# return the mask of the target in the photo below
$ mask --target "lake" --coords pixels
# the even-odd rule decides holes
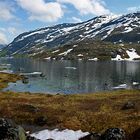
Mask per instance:
[[[2,63],[11,64],[11,68],[16,74],[18,71],[20,67],[21,70],[22,68],[24,73],[38,72],[42,72],[46,76],[44,77],[30,77],[29,79],[29,83],[27,84],[23,84],[22,81],[18,81],[15,85],[15,83],[10,83],[8,88],[5,89],[7,90],[16,91],[20,92],[45,93],[63,93],[67,94],[76,93],[90,93],[109,90],[120,88],[124,88],[129,89],[134,85],[137,83],[140,83],[140,62],[124,61],[86,61],[88,62],[82,61],[67,61],[63,60],[59,61],[41,60],[28,59],[18,58],[14,58],[12,59],[0,59],[0,63]]]

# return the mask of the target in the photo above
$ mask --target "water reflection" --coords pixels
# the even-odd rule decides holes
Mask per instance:
[[[133,81],[138,82],[140,83],[140,62],[128,62],[124,61],[118,62],[115,61],[97,62],[71,61],[55,61],[24,59],[10,59],[8,60],[0,60],[0,62],[5,63],[10,63],[12,66],[13,71],[16,72],[20,68],[24,68],[25,72],[31,72],[38,71],[42,72],[48,77],[44,78],[30,78],[29,80],[29,84],[23,85],[23,83],[19,81],[16,86],[11,84],[8,89],[16,91],[23,91],[47,93],[47,92],[56,93],[85,93],[101,91],[105,90],[109,90],[113,87],[123,84],[132,85]]]

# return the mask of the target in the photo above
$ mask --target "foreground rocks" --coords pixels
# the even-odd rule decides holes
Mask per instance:
[[[108,129],[104,132],[106,133],[101,134],[95,133],[91,133],[88,135],[80,139],[81,140],[124,140],[125,138],[125,133],[122,129],[116,128],[111,128],[109,129]]]
[[[128,102],[126,102],[122,108],[122,110],[135,109],[135,103],[130,101]]]
[[[12,121],[8,119],[0,118],[0,139],[3,140],[26,140],[26,137],[24,129],[22,127],[18,126]]]
[[[102,138],[105,140],[124,140],[125,138],[125,133],[122,129],[118,128],[109,128],[111,129],[107,129],[103,135]]]
[[[35,138],[34,137],[28,136],[27,136],[26,140],[40,140]]]
[[[20,126],[16,125],[12,120],[3,118],[0,118],[0,140],[37,140],[37,139],[26,134],[25,130]]]
[[[132,133],[131,138],[133,140],[140,140],[140,128],[139,128],[134,132]]]
[[[27,134],[23,128],[17,125],[11,120],[3,118],[0,118],[0,140],[40,140],[38,139],[37,139],[33,137],[32,137],[28,134]],[[129,138],[127,137],[126,136],[125,132],[123,132],[125,131],[119,128],[110,128],[108,129],[103,133],[102,134],[98,133],[91,133],[88,135],[84,137],[79,139],[80,140],[140,140],[140,128],[139,128],[134,132],[133,132]],[[52,139],[47,139],[50,140],[54,140]]]
[[[47,118],[43,116],[41,116],[35,119],[35,124],[40,125],[38,126],[42,126],[46,124],[47,120]]]
[[[101,134],[97,133],[90,133],[90,134],[84,137],[79,139],[80,140],[101,140]]]

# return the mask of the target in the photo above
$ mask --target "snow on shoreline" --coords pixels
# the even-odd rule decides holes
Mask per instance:
[[[88,135],[90,133],[88,132],[82,132],[81,130],[75,131],[67,129],[63,130],[64,131],[60,131],[57,129],[51,130],[46,130],[48,129],[35,133],[31,134],[31,136],[41,140],[51,139],[58,140],[80,140],[78,139]]]
[[[134,48],[130,48],[132,49],[125,50],[127,55],[128,55],[128,58],[122,58],[120,54],[117,54],[116,58],[113,58],[110,60],[115,61],[134,61],[140,59],[140,55],[138,54]],[[59,54],[57,55],[60,56],[65,56],[73,50],[74,49],[70,49],[66,51]],[[87,60],[89,61],[96,61],[100,60],[96,57],[95,58],[91,58]],[[84,60],[82,59],[84,56],[85,55],[81,54],[76,55],[80,58],[77,60]],[[43,59],[49,60],[52,58],[50,57],[48,57],[46,58]],[[58,50],[54,51],[51,53],[55,53],[60,51]],[[63,59],[64,58],[60,59],[63,60]],[[55,59],[54,57],[53,59]]]
[[[0,73],[4,73],[11,74],[14,72],[11,70],[1,70]]]
[[[140,54],[139,56],[134,48],[131,49],[127,50],[126,51],[126,52],[129,57],[130,58],[124,58],[124,59],[120,57],[122,56],[118,55],[117,54],[116,58],[112,58],[111,60],[120,61],[125,60],[130,61],[134,61],[134,59],[140,59]]]
[[[98,58],[90,58],[92,59],[87,59],[90,61],[98,61]]]
[[[127,89],[128,87],[128,85],[126,84],[123,84],[119,85],[115,87],[111,88],[115,90],[116,89]]]
[[[132,48],[131,50],[127,50],[126,52],[130,58],[127,59],[129,60],[133,60],[139,58],[140,58],[140,57],[137,53],[135,49]]]

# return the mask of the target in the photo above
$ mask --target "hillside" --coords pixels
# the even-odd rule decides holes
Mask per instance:
[[[37,58],[49,59],[60,60],[95,60],[93,61],[100,60],[139,60],[140,58],[140,44],[114,44],[107,42],[98,41],[90,40],[86,40],[80,42],[62,46],[57,48],[52,49],[48,49],[48,50],[41,53],[34,53],[29,55],[30,57]]]
[[[73,44],[81,44],[84,42],[88,43],[89,40],[96,41],[110,42],[114,45],[111,46],[117,46],[113,44],[139,44],[140,42],[140,14],[138,11],[137,13],[133,13],[116,17],[117,16],[111,16],[107,15],[96,17],[90,20],[81,23],[73,24],[61,24],[50,27],[47,27],[39,29],[34,31],[28,32],[21,34],[17,37],[4,49],[0,55],[2,56],[7,55],[26,55],[37,56],[40,54],[47,53],[51,50],[57,50],[57,48],[62,47]],[[135,51],[139,51],[139,48]]]

